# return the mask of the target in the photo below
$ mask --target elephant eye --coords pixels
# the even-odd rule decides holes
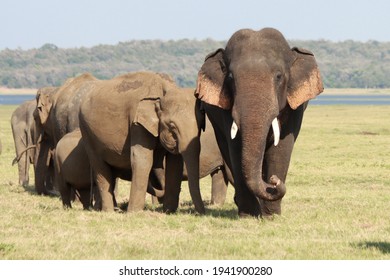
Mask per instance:
[[[281,73],[283,72],[277,71],[275,74],[275,83],[279,85],[283,82],[283,77],[285,76]]]
[[[168,124],[169,130],[171,134],[171,135],[177,143],[178,138],[177,140],[177,128],[175,124],[173,123],[175,122],[170,121]]]
[[[233,80],[234,79],[233,74],[232,72],[229,72],[228,77],[229,79]]]
[[[170,121],[168,124],[170,130],[176,130],[176,126],[175,126],[174,122]]]

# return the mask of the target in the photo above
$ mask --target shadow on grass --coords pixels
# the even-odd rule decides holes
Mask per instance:
[[[369,241],[365,242],[361,242],[357,244],[357,248],[358,247],[362,249],[376,249],[380,251],[384,254],[390,254],[390,242],[372,242]]]
[[[204,201],[205,206],[206,208],[206,212],[205,216],[208,216],[233,220],[239,219],[237,212],[237,209],[225,209],[222,207],[215,206],[210,204],[210,202]],[[190,215],[198,215],[196,211],[192,202],[186,201],[187,202],[180,203],[179,207],[176,213],[171,214],[173,215],[177,214]],[[162,204],[154,204],[152,205],[147,205],[145,210],[154,211],[160,213],[164,213]],[[124,212],[126,211],[128,206],[128,202],[123,202],[118,204],[119,209]]]
[[[26,185],[28,186],[22,186],[25,191],[26,192],[30,194],[31,195],[38,195],[35,189],[35,186],[31,185]]]
[[[41,195],[36,192],[35,187],[34,185],[30,185],[26,186],[22,186],[25,191],[31,195],[36,196],[41,196]],[[44,195],[42,193],[42,196],[52,197],[55,198],[61,197],[60,196],[59,192],[52,190],[54,191],[49,191],[49,193]]]

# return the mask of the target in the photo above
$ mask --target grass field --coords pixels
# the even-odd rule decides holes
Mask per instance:
[[[270,220],[238,219],[236,206],[233,202],[233,189],[230,185],[226,204],[221,208],[207,205],[207,214],[203,216],[194,215],[187,187],[183,182],[180,209],[176,215],[163,215],[159,206],[152,205],[149,196],[145,212],[131,214],[107,213],[83,211],[81,205],[75,204],[72,210],[64,210],[58,197],[46,197],[35,195],[33,185],[26,188],[17,185],[17,167],[10,164],[15,156],[10,126],[10,116],[16,106],[0,106],[0,136],[4,149],[0,157],[0,259],[142,259],[195,259],[309,259],[353,259],[390,259],[390,106],[310,106],[307,110],[301,132],[294,151],[287,181],[287,193],[283,201],[283,214]],[[119,189],[119,201],[124,203],[128,199],[129,183],[121,181]],[[210,179],[202,179],[202,193],[206,204],[210,198]]]

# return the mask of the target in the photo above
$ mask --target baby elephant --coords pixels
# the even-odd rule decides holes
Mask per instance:
[[[59,189],[64,207],[71,208],[72,193],[75,193],[79,197],[84,209],[89,209],[91,202],[91,172],[89,159],[85,150],[80,130],[76,130],[65,135],[57,144],[54,158],[55,164],[55,176],[58,189]]]

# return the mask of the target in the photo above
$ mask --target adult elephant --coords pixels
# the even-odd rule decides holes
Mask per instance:
[[[188,179],[188,170],[195,169],[195,165],[199,164],[199,177],[203,178],[211,174],[212,179],[211,200],[212,204],[222,205],[225,201],[228,181],[233,182],[229,171],[225,165],[217,144],[213,129],[208,119],[200,110],[199,102],[194,96],[194,89],[189,88],[187,89],[182,89],[178,92],[167,92],[156,104],[156,108],[159,119],[159,135],[160,141],[164,147],[170,154],[181,156],[188,159],[185,165],[181,164],[183,167],[183,177],[176,169],[172,174],[161,173],[173,182],[174,186],[179,184],[177,182]],[[166,211],[173,212],[178,208],[180,188],[171,189],[172,193],[166,193],[164,198],[171,209],[166,209]],[[193,145],[197,145],[200,137],[200,154],[187,154],[193,150],[187,148]],[[206,126],[208,129],[201,133]],[[194,150],[198,153],[197,149]]]
[[[80,128],[90,162],[96,176],[96,181],[102,202],[102,210],[111,212],[114,208],[114,195],[115,177],[131,180],[131,188],[128,207],[127,211],[139,211],[144,208],[146,191],[150,172],[153,166],[154,158],[161,158],[161,154],[165,154],[165,149],[159,144],[158,135],[159,120],[155,108],[155,102],[171,91],[180,91],[167,75],[145,72],[126,74],[107,81],[96,81],[87,92],[81,104],[79,117]],[[190,192],[196,211],[203,214],[205,211],[199,188],[199,167],[189,169],[189,184]],[[166,158],[166,170],[168,174],[173,170],[179,171],[181,167],[181,156],[169,154]],[[200,145],[198,141],[193,141],[184,156],[184,162],[187,162],[187,155],[191,157],[199,154]],[[167,176],[166,185],[166,192],[170,193],[170,188],[179,188],[177,184],[182,182],[173,182]],[[172,209],[167,203],[164,196],[163,209]],[[199,165],[194,161],[190,162],[196,166]]]
[[[39,121],[36,109],[36,100],[31,100],[23,103],[18,107],[16,108],[11,117],[11,124],[16,154],[16,158],[14,159],[12,164],[18,163],[18,170],[19,184],[26,187],[29,183],[29,172],[30,164],[33,164],[35,177],[39,176],[38,174],[43,174],[42,172],[37,174],[38,157],[42,141],[42,127]],[[45,175],[42,179],[42,184],[44,184],[46,189],[50,191],[53,187],[53,182],[54,170],[52,165],[48,163],[45,166]],[[39,93],[49,93],[56,89],[52,87],[45,87],[38,90]]]
[[[245,29],[237,31],[228,41],[225,49],[220,49],[208,55],[198,74],[197,87],[197,94],[214,128],[218,143],[224,159],[232,171],[235,183],[235,201],[240,216],[255,216],[281,214],[281,200],[285,193],[285,181],[294,144],[300,130],[303,116],[308,100],[316,96],[323,91],[323,85],[314,56],[310,51],[298,48],[290,48],[283,35],[276,29],[266,28],[259,31]]]
[[[35,184],[36,191],[40,194],[46,194],[47,190],[43,180],[46,176],[47,165],[51,161],[57,144],[64,135],[78,128],[79,124],[78,117],[81,100],[88,83],[98,80],[88,73],[86,73],[74,78],[70,78],[61,86],[50,91],[38,91],[36,98],[37,102],[36,106],[37,114],[39,117],[39,122],[42,127],[41,146],[37,161]]]
[[[15,146],[16,158],[13,162],[13,164],[17,162],[18,166],[18,175],[19,185],[24,186],[28,186],[29,182],[29,173],[30,165],[35,163],[35,151],[39,133],[37,125],[33,114],[35,110],[36,104],[36,100],[31,100],[23,103],[14,110],[11,117],[11,127]]]

